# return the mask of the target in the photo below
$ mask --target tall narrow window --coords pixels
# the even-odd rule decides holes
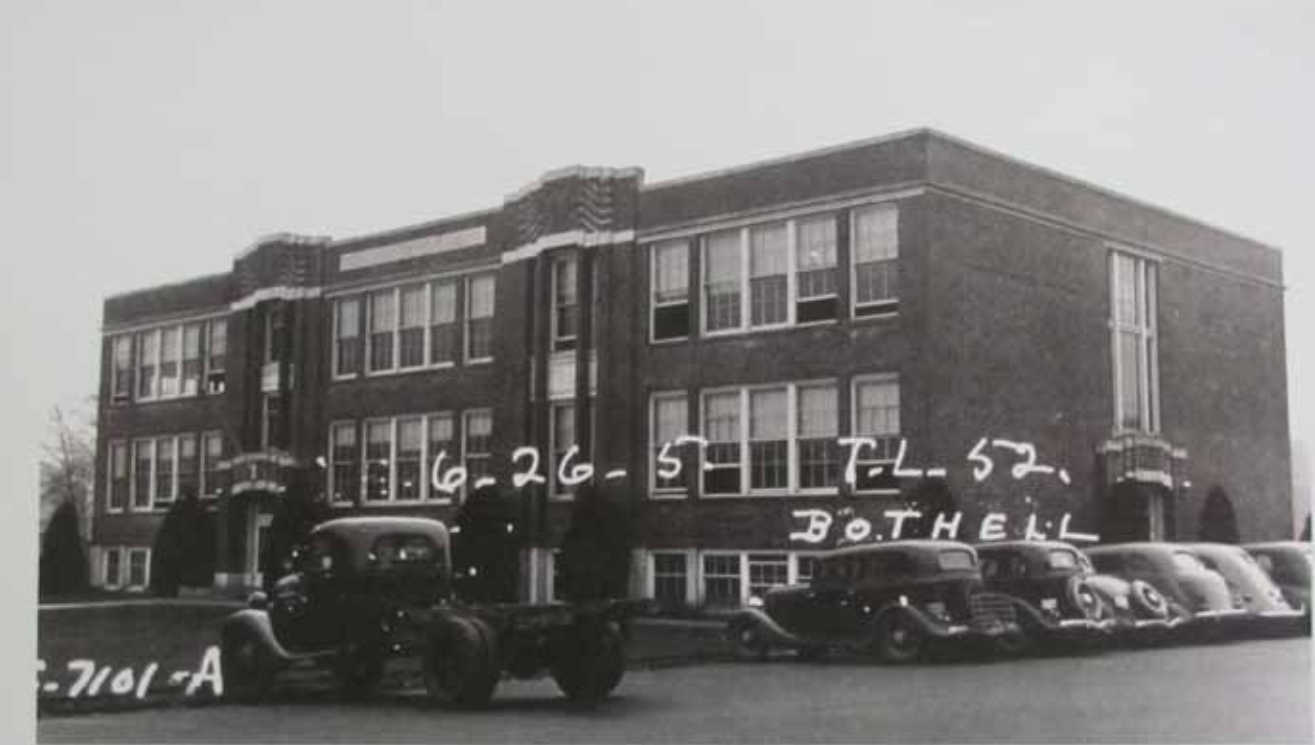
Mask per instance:
[[[681,552],[662,553],[654,552],[652,556],[653,570],[654,599],[664,607],[680,607],[687,603],[687,556]]]
[[[150,509],[152,501],[152,488],[154,484],[154,476],[153,472],[155,440],[136,440],[133,444],[133,481],[132,508],[136,510]]]
[[[467,319],[466,338],[467,342],[466,357],[467,361],[484,361],[492,358],[492,320],[494,312],[495,280],[494,275],[482,275],[469,278],[467,289]]]
[[[353,502],[358,499],[360,490],[360,462],[361,452],[358,446],[356,426],[354,422],[343,422],[334,424],[331,430],[330,456],[332,463],[332,499],[336,502]]]
[[[169,327],[161,330],[160,368],[159,370],[160,382],[159,390],[162,397],[176,396],[179,392],[180,384],[180,327]]]
[[[132,387],[132,337],[128,335],[121,335],[112,338],[112,379],[111,388],[113,401],[125,401],[131,399]]]
[[[432,470],[432,463],[438,462],[441,455],[440,473],[461,463],[461,456],[455,438],[453,414],[444,413],[430,416],[428,420],[428,462]],[[449,495],[434,489],[432,483],[431,472],[426,472],[426,476],[430,499],[448,499]]]
[[[737,494],[741,492],[741,479],[742,463],[740,417],[740,396],[738,391],[708,394],[704,398],[704,436],[708,441],[706,452],[707,467],[703,473],[703,492],[709,494]]]
[[[400,366],[404,368],[417,367],[425,364],[426,310],[428,299],[427,285],[419,284],[401,288],[400,341]]]
[[[789,261],[786,224],[782,223],[754,227],[749,231],[750,261],[751,324],[755,326],[783,324],[788,321],[788,283]]]
[[[104,569],[104,586],[109,589],[118,589],[122,584],[122,575],[121,550],[117,547],[110,547],[105,550]]]
[[[267,393],[262,396],[262,418],[261,443],[262,449],[279,448],[285,445],[283,421],[283,399],[280,393]]]
[[[182,394],[190,396],[197,395],[201,389],[202,368],[201,351],[201,338],[202,326],[198,324],[189,324],[183,327],[182,352]]]
[[[854,312],[857,317],[895,312],[898,306],[898,212],[894,205],[884,204],[858,209],[853,213],[852,250],[854,269]]]
[[[840,456],[837,440],[838,432],[838,409],[837,392],[834,385],[809,385],[798,388],[798,440],[799,486],[803,489],[835,488],[839,484]]]
[[[550,449],[551,457],[548,465],[553,494],[561,494],[569,491],[566,487],[558,482],[557,473],[567,452],[576,442],[575,420],[576,409],[573,403],[553,403],[551,410],[551,438]]]
[[[146,587],[149,577],[149,549],[143,548],[130,548],[128,552],[128,578],[127,583],[129,588],[138,589]]]
[[[796,254],[797,258],[797,281],[796,320],[800,323],[837,319],[838,315],[838,305],[836,260],[836,220],[832,215],[814,218],[802,219],[797,222]]]
[[[422,493],[423,418],[415,417],[399,419],[397,423],[397,477],[398,483],[397,500],[419,500]]]
[[[730,230],[706,236],[704,240],[705,310],[705,330],[710,332],[741,327],[741,282],[743,275],[740,230]]]
[[[900,436],[900,402],[898,381],[892,375],[874,378],[857,380],[854,386],[854,435],[875,439],[877,445],[875,453],[869,456],[866,449],[858,460],[856,490],[860,491],[898,489],[898,483],[894,478],[891,467],[884,467],[879,475],[867,475],[873,466],[887,464],[893,461],[897,454]]]
[[[449,364],[456,362],[458,349],[457,318],[457,281],[448,280],[435,282],[431,285],[430,310],[430,363],[435,364]]]
[[[723,555],[717,554],[703,556],[704,603],[709,606],[720,607],[738,606],[742,601],[741,594],[742,579],[740,555],[736,554]]]
[[[128,450],[127,444],[123,442],[112,442],[109,446],[109,461],[110,481],[108,497],[108,511],[122,511],[127,505],[129,486],[129,473]]]
[[[175,449],[176,437],[164,437],[156,440],[155,489],[154,500],[156,504],[173,502],[175,495],[175,468]]]
[[[289,308],[281,301],[276,300],[271,303],[265,313],[265,348],[264,359],[266,363],[281,361],[286,358],[286,349],[288,342],[288,318]]]
[[[1114,360],[1115,420],[1117,429],[1155,432],[1159,431],[1159,410],[1157,332],[1158,301],[1157,296],[1157,266],[1151,260],[1119,252],[1112,252],[1111,259],[1112,356]]]
[[[686,240],[674,240],[655,245],[652,249],[652,296],[653,314],[652,323],[654,340],[685,338],[690,334],[689,285],[689,249]]]
[[[138,372],[137,377],[139,399],[154,399],[158,394],[156,375],[159,355],[159,342],[160,334],[159,329],[138,333],[136,337],[137,347]]]
[[[201,487],[201,494],[206,497],[217,497],[221,489],[222,481],[222,470],[220,466],[223,456],[223,436],[221,432],[208,432],[203,434],[203,483]]]
[[[369,322],[370,328],[369,343],[370,371],[380,371],[394,369],[394,330],[396,322],[396,293],[392,288],[370,294]]]
[[[365,454],[367,479],[365,497],[366,501],[385,501],[389,499],[392,492],[391,486],[392,470],[392,420],[381,420],[366,422],[366,449]]]
[[[225,388],[225,376],[227,356],[227,319],[215,319],[209,323],[209,338],[207,364],[207,393],[217,394],[223,392]]]
[[[360,321],[361,299],[353,297],[336,300],[335,325],[335,362],[334,375],[339,376],[347,376],[359,373],[361,368],[362,352],[360,329]]]
[[[197,447],[197,440],[195,435],[188,434],[178,437],[178,457],[177,466],[178,476],[177,481],[178,485],[177,494],[180,499],[195,498],[199,497],[199,463]]]
[[[565,350],[574,349],[577,343],[579,319],[578,292],[578,260],[573,256],[555,259],[552,264],[553,304],[553,326],[552,333],[554,350]]]
[[[751,390],[749,394],[750,474],[750,489],[781,489],[788,486],[789,444],[787,405],[788,393],[786,389]]]
[[[468,484],[472,487],[480,477],[491,475],[492,443],[492,413],[486,410],[465,412],[464,460],[468,475]]]
[[[688,465],[682,457],[683,447],[674,445],[667,450],[668,457],[682,461],[682,467],[674,477],[664,477],[659,471],[664,470],[671,471],[670,465],[664,467],[657,459],[665,443],[674,442],[676,438],[689,433],[687,422],[687,399],[684,393],[656,395],[653,400],[653,427],[652,462],[654,485],[657,490],[671,489],[682,490],[687,486]]]

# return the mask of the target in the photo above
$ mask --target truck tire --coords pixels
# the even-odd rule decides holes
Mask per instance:
[[[561,691],[575,704],[593,706],[607,697],[621,681],[625,671],[624,639],[615,623],[608,622],[598,627],[573,629],[560,639],[554,652],[550,672]]]
[[[249,628],[235,627],[224,631],[221,641],[220,663],[223,680],[224,698],[241,703],[257,703],[265,699],[273,685],[276,668],[275,659],[259,636]]]
[[[450,618],[431,638],[431,642],[425,651],[422,665],[427,693],[433,702],[460,707],[478,707],[486,705],[491,698],[501,673],[496,634],[479,618]]]

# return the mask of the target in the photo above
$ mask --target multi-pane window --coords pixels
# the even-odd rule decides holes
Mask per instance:
[[[202,434],[202,450],[204,463],[202,467],[203,477],[203,482],[201,486],[201,494],[206,497],[216,497],[220,493],[222,473],[219,465],[223,459],[223,437],[222,432],[215,431]]]
[[[708,554],[703,557],[703,592],[705,604],[711,606],[733,606],[741,603],[741,575],[740,556],[736,554]]]
[[[131,588],[143,588],[148,584],[149,548],[130,548],[128,552],[128,576],[127,585]]]
[[[208,330],[207,375],[207,392],[212,393],[223,393],[225,386],[225,376],[227,356],[227,319],[214,319],[209,323]]]
[[[182,394],[187,395],[197,395],[201,389],[202,368],[201,345],[202,326],[198,324],[189,324],[183,327],[182,348]]]
[[[741,302],[743,267],[741,247],[741,231],[731,230],[705,236],[703,261],[705,281],[704,285],[705,331],[713,331],[737,328],[741,326]]]
[[[838,315],[837,264],[837,242],[836,219],[830,215],[801,219],[796,222],[796,318],[799,323],[836,319]]]
[[[389,289],[369,294],[369,371],[390,370],[394,368],[394,354],[395,326],[397,317],[396,294],[393,289]]]
[[[199,496],[199,462],[196,437],[188,435],[178,437],[177,448],[178,453],[177,464],[177,493],[180,499],[195,498]]]
[[[467,282],[466,361],[481,361],[492,358],[492,320],[494,312],[495,284],[495,277],[491,274],[470,277]]]
[[[703,401],[703,435],[708,442],[705,455],[707,465],[703,472],[703,491],[707,494],[735,494],[741,491],[741,479],[742,463],[740,420],[740,396],[738,391],[707,394]]]
[[[551,457],[548,464],[553,493],[558,494],[566,492],[566,487],[558,482],[557,472],[569,449],[576,444],[575,417],[575,407],[573,403],[554,403],[551,408],[551,436],[550,451]]]
[[[854,382],[854,435],[873,439],[876,443],[875,451],[866,448],[856,462],[856,489],[860,491],[899,488],[890,467],[884,467],[880,474],[869,476],[868,472],[874,467],[892,462],[897,455],[900,437],[900,400],[898,379],[893,374],[875,377],[859,379]]]
[[[788,234],[786,223],[753,227],[749,232],[750,284],[750,323],[755,326],[765,326],[788,322],[789,267]]]
[[[788,584],[789,558],[787,554],[751,554],[747,558],[749,580],[748,591],[750,596],[764,596],[769,589],[775,586]]]
[[[435,364],[449,364],[456,362],[458,349],[457,318],[457,284],[455,280],[434,282],[430,287],[430,363]]]
[[[690,332],[689,281],[689,245],[684,239],[655,244],[652,249],[652,298],[653,312],[652,323],[654,340],[674,339],[687,337]]]
[[[799,485],[800,489],[833,488],[838,485],[841,466],[841,456],[838,443],[838,411],[837,390],[833,384],[799,386],[798,391],[797,457],[799,465]]]
[[[330,429],[331,488],[332,502],[354,502],[359,497],[360,485],[360,450],[358,446],[356,426],[354,422],[335,423]]]
[[[426,285],[418,284],[404,287],[400,290],[401,304],[399,337],[400,351],[400,367],[404,368],[417,367],[425,364],[426,310],[428,299],[428,291]]]
[[[567,350],[575,348],[579,331],[578,272],[578,260],[573,256],[556,258],[552,263],[552,289],[553,305],[552,328],[552,342],[554,350]]]
[[[149,509],[151,505],[152,495],[155,441],[148,439],[133,441],[133,491],[131,501],[132,509]]]
[[[854,269],[854,314],[859,317],[894,312],[898,306],[898,212],[895,205],[881,204],[854,210],[852,226],[852,253]]]
[[[138,368],[137,378],[138,388],[137,399],[151,399],[157,397],[158,393],[156,376],[158,367],[160,330],[155,330],[138,333],[136,337]]]
[[[750,488],[757,490],[781,489],[788,487],[789,461],[789,445],[788,392],[786,388],[753,390],[749,392],[749,416]]]
[[[129,489],[129,476],[128,447],[126,443],[121,441],[109,443],[109,469],[110,477],[108,493],[108,511],[122,511],[127,505]]]
[[[155,491],[153,499],[156,504],[173,502],[175,495],[175,437],[164,437],[156,439],[155,461]]]
[[[119,401],[131,399],[132,390],[132,337],[128,335],[121,335],[113,338],[112,343],[111,393],[113,400]]]
[[[1159,409],[1157,331],[1157,288],[1158,270],[1154,261],[1120,252],[1112,252],[1110,265],[1112,349],[1114,363],[1115,421],[1117,429],[1156,432],[1159,428]]]
[[[105,548],[104,556],[103,579],[103,583],[106,588],[113,589],[118,588],[122,583],[122,552],[118,547]]]
[[[454,417],[451,413],[431,415],[428,419],[428,453],[429,459],[427,468],[432,469],[432,464],[438,461],[441,454],[443,458],[440,468],[445,470],[459,464],[459,455],[455,435]],[[448,499],[447,495],[434,491],[430,495],[435,498]],[[432,472],[427,469],[426,474]]]
[[[417,500],[421,498],[424,476],[422,472],[423,452],[423,419],[419,417],[402,418],[397,421],[397,500]]]
[[[362,357],[362,349],[360,323],[361,302],[359,298],[344,298],[337,301],[335,305],[335,345],[334,372],[335,376],[352,375],[360,372]]]
[[[687,602],[687,556],[683,553],[664,553],[654,552],[652,556],[653,566],[653,596],[664,608],[682,605]]]
[[[653,483],[656,490],[684,490],[688,483],[687,476],[688,468],[682,455],[685,446],[673,445],[667,449],[667,456],[683,462],[680,471],[673,477],[664,477],[658,470],[671,470],[671,464],[665,466],[657,460],[665,443],[674,442],[676,438],[689,433],[688,422],[687,396],[683,393],[661,394],[654,396],[652,411],[652,454]]]
[[[489,410],[467,411],[464,419],[465,431],[463,439],[464,453],[464,461],[468,475],[468,482],[472,487],[480,477],[491,475],[492,445],[492,414]]]
[[[365,432],[366,486],[365,497],[366,501],[385,501],[390,499],[392,471],[392,420],[376,420],[365,422]]]
[[[159,377],[159,387],[160,395],[165,397],[176,396],[180,391],[180,342],[181,336],[179,327],[170,327],[161,329]]]
[[[818,562],[817,556],[797,555],[796,558],[797,563],[796,578],[796,582],[800,584],[807,584],[811,582],[813,578],[817,576]]]

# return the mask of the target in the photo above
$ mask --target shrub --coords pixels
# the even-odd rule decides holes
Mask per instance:
[[[158,529],[151,555],[150,588],[155,595],[176,596],[180,586],[195,587],[207,587],[213,584],[216,548],[214,519],[195,495],[185,495],[173,504]]]
[[[78,527],[78,518],[76,506],[72,501],[64,501],[52,515],[42,539],[41,555],[39,561],[39,592],[42,597],[78,591],[86,588],[88,584],[88,566]]]
[[[1199,540],[1235,544],[1240,542],[1239,532],[1235,512],[1231,501],[1224,490],[1218,486],[1214,486],[1208,491],[1199,519]]]

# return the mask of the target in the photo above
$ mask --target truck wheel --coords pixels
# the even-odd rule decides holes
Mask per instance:
[[[608,696],[619,683],[625,671],[624,639],[614,624],[608,623],[599,630],[586,636],[578,630],[560,644],[554,655],[555,661],[550,666],[550,671],[555,681],[564,694],[574,703],[587,706],[594,705]]]
[[[426,689],[429,696],[435,702],[463,707],[476,707],[486,705],[492,696],[501,673],[495,633],[482,621],[475,618],[453,618],[433,637],[422,662]]]
[[[925,632],[902,612],[888,612],[878,624],[875,645],[877,654],[883,661],[893,664],[905,664],[917,660],[922,653],[926,638]]]
[[[276,665],[273,657],[261,639],[253,632],[245,628],[236,628],[225,632],[221,641],[220,663],[223,679],[225,698],[242,703],[257,703],[266,697],[273,685]]]
[[[365,645],[350,644],[344,646],[334,664],[334,672],[344,696],[350,699],[367,698],[378,686],[383,674],[384,664],[383,658],[377,650]]]

